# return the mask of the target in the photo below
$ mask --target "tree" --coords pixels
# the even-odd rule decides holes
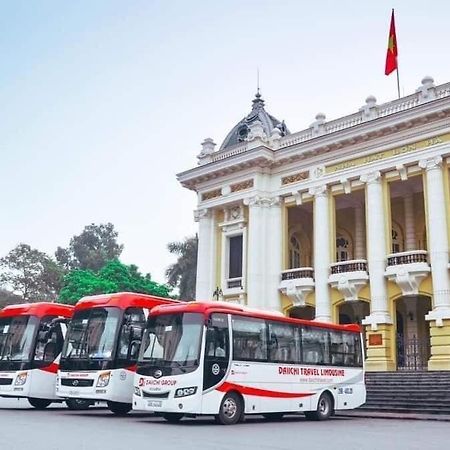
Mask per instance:
[[[61,286],[63,271],[48,255],[36,249],[32,249],[30,245],[21,243],[7,254],[8,255],[0,259],[0,268],[2,272],[0,275],[0,284],[4,285],[10,288],[13,293],[17,293],[21,295],[23,300],[32,302],[45,300],[52,301],[56,299],[56,294],[59,290]]]
[[[179,297],[184,300],[191,300],[195,299],[196,273],[197,265],[198,238],[196,234],[195,236],[185,238],[185,240],[180,242],[172,242],[168,244],[168,248],[169,252],[178,256],[177,261],[166,270],[166,276],[169,285],[179,289]]]
[[[167,298],[170,297],[170,287],[152,281],[150,274],[141,275],[136,265],[126,265],[117,260],[109,261],[97,274],[90,270],[84,270],[76,269],[68,273],[64,279],[64,286],[61,291],[59,297],[59,301],[63,303],[74,304],[83,297],[89,295],[104,294],[124,291],[148,294]]]
[[[14,294],[6,289],[0,288],[0,308],[3,308],[8,305],[22,303],[23,301],[22,297]]]
[[[87,225],[84,229],[81,234],[73,236],[71,240],[68,248],[58,247],[55,253],[55,257],[59,264],[67,270],[79,269],[97,271],[101,269],[108,261],[118,258],[121,254],[124,246],[117,243],[118,234],[112,223],[98,225],[94,224]]]

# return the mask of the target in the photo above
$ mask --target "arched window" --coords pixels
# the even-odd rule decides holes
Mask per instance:
[[[290,236],[289,249],[289,257],[290,269],[298,268],[301,267],[300,262],[301,261],[300,256],[300,243],[298,238],[295,233]]]
[[[342,230],[338,230],[336,238],[336,262],[351,260],[353,257],[352,244],[350,235],[346,231]]]
[[[393,222],[392,225],[391,237],[392,247],[392,253],[399,253],[404,251],[404,244],[403,233],[399,225],[395,222]]]

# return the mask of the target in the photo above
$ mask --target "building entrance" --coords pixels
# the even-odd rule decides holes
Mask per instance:
[[[416,296],[412,297],[401,297],[396,302],[396,336],[397,370],[414,371],[418,371],[427,370],[428,359],[430,358],[430,338],[429,325],[424,316],[431,310],[431,298],[422,296]]]

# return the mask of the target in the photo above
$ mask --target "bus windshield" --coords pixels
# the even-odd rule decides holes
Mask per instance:
[[[119,321],[121,314],[121,309],[114,307],[109,307],[103,308],[99,307],[76,312],[72,318],[62,352],[62,358],[69,359],[99,359],[104,360],[113,358]]]
[[[31,355],[33,348],[33,341],[36,329],[40,320],[33,316],[17,316],[15,317],[10,317],[0,318],[0,361],[8,361],[27,362],[31,360]]]
[[[200,347],[204,321],[203,315],[196,313],[181,313],[177,314],[168,314],[151,317],[149,319],[141,350],[140,361],[152,365],[157,365],[163,367],[188,367],[197,366],[199,362]]]

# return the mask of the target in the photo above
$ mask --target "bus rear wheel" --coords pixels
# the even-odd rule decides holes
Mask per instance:
[[[165,413],[162,415],[165,420],[170,423],[177,423],[183,418],[184,414],[180,413]]]
[[[107,403],[108,407],[112,413],[119,416],[123,416],[127,414],[132,409],[132,405],[133,404],[117,402],[109,401]]]
[[[243,402],[240,396],[234,392],[230,392],[225,395],[220,405],[219,414],[215,416],[216,422],[223,425],[232,425],[238,422],[243,420],[244,412],[244,407]]]
[[[31,406],[33,406],[35,409],[42,410],[48,407],[52,402],[51,400],[42,399],[36,398],[28,398],[28,400]]]
[[[330,394],[325,392],[320,396],[317,407],[317,411],[309,411],[305,412],[305,415],[308,420],[312,420],[319,421],[328,419],[333,413],[333,402]]]
[[[268,413],[262,414],[265,419],[269,420],[273,420],[275,421],[283,419],[284,413],[280,412],[275,412],[273,413]]]
[[[73,399],[66,399],[65,402],[69,410],[86,410],[90,407],[91,403],[89,400],[79,399],[71,398]]]

